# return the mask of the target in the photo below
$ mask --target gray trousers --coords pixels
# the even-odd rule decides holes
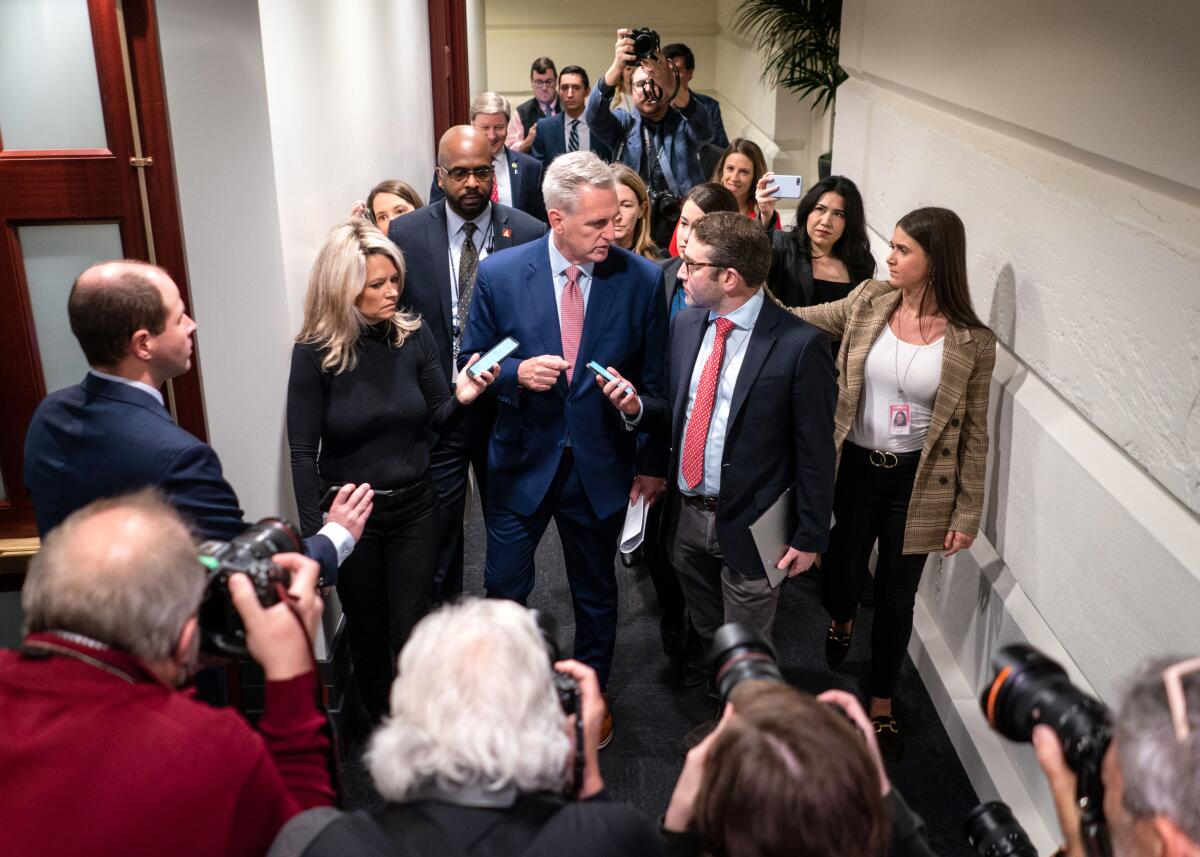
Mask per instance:
[[[716,511],[705,508],[702,503],[683,497],[672,490],[668,514],[671,520],[667,532],[672,563],[678,575],[692,621],[707,651],[718,628],[724,623],[737,622],[755,628],[770,641],[781,588],[771,588],[766,576],[746,578],[724,564],[716,535]]]

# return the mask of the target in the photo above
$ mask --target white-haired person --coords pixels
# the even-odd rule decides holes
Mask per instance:
[[[381,857],[394,854],[499,855],[598,857],[605,855],[655,855],[661,853],[654,824],[628,807],[605,800],[597,744],[604,709],[594,671],[574,660],[557,661],[552,668],[574,679],[579,687],[584,764],[576,782],[576,717],[565,714],[554,684],[549,652],[531,612],[510,601],[468,598],[435,611],[418,625],[401,654],[390,715],[372,737],[365,759],[375,786],[386,802],[382,808],[338,816],[323,810],[297,817],[283,832],[270,857],[301,853],[306,857]]]
[[[395,657],[415,623],[430,609],[436,562],[436,497],[429,471],[429,428],[443,428],[464,417],[466,408],[494,378],[492,371],[460,373],[453,390],[447,384],[432,334],[417,316],[396,309],[404,288],[405,264],[396,246],[367,221],[358,218],[333,228],[324,242],[310,274],[303,325],[294,345],[288,390],[287,425],[294,489],[303,533],[310,534],[321,527],[323,499],[345,483],[369,483],[375,490],[374,506],[361,537],[337,574],[336,587],[347,619],[351,656],[364,705],[375,722],[383,717]]]
[[[545,222],[547,217],[542,194],[543,166],[540,160],[504,145],[512,109],[506,97],[494,92],[484,92],[474,97],[469,108],[469,124],[484,135],[489,144],[494,176],[491,191],[491,201],[514,208]],[[435,169],[429,195],[430,205],[442,199],[445,191],[438,183],[439,176]]]

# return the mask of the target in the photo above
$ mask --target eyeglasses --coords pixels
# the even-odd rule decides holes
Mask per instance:
[[[532,79],[532,85],[535,87],[540,89],[545,88],[553,88],[555,84],[555,81],[553,78],[545,80]]]
[[[1182,661],[1165,669],[1162,675],[1175,733],[1178,743],[1187,741],[1191,733],[1188,721],[1187,702],[1183,686],[1183,676],[1200,670],[1200,656]]]
[[[482,184],[493,176],[494,168],[492,165],[470,169],[461,167],[449,168],[439,165],[438,169],[456,183],[462,183],[467,181],[469,177],[473,177]]]
[[[729,266],[716,263],[708,262],[699,262],[687,260],[685,257],[680,257],[682,261],[682,267],[686,269],[689,275],[692,273],[693,269],[708,267],[719,268],[724,268]]]

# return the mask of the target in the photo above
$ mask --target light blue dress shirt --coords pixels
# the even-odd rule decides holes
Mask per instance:
[[[547,237],[551,270],[561,330],[561,319],[562,297],[567,281],[566,270],[573,264],[565,258],[557,248],[553,237],[554,233],[550,232]],[[580,272],[577,280],[582,296],[585,314],[590,293],[595,262],[588,262],[576,266]]]
[[[682,471],[682,451],[679,457],[678,488],[684,495],[719,496],[722,458],[732,399],[745,351],[763,304],[764,296],[762,287],[745,303],[725,317],[735,325],[727,336],[723,361],[705,446],[703,476],[694,489],[687,486]],[[681,450],[691,416],[701,374],[715,343],[717,313],[711,312],[691,376],[683,430],[679,440]]]

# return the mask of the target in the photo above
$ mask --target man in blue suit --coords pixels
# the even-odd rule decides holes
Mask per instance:
[[[508,100],[496,92],[484,92],[472,101],[469,112],[471,125],[487,137],[494,169],[495,179],[491,194],[491,200],[523,212],[544,222],[546,217],[541,190],[543,171],[542,163],[536,158],[508,148],[504,143],[511,110]],[[429,196],[430,203],[441,200],[445,195],[435,170]]]
[[[531,154],[547,168],[556,157],[569,151],[581,150],[594,152],[605,162],[612,161],[612,148],[597,135],[592,134],[588,126],[584,112],[590,88],[587,72],[580,66],[572,65],[563,68],[559,76],[559,100],[562,110],[557,114],[538,120]]]
[[[448,386],[453,383],[454,367],[472,297],[478,263],[492,253],[543,237],[547,228],[543,222],[500,203],[488,202],[493,184],[489,143],[482,133],[470,126],[453,126],[441,137],[438,150],[437,181],[446,198],[391,221],[387,235],[404,253],[406,266],[405,287],[400,299],[430,325]],[[487,448],[496,409],[495,399],[484,397],[474,403],[466,419],[444,432],[431,447],[430,464],[438,496],[439,550],[434,597],[448,602],[463,591],[463,519],[469,465],[474,471],[482,505],[486,508],[487,492],[486,470]]]
[[[237,497],[223,477],[216,451],[174,423],[158,390],[166,381],[187,371],[191,364],[193,320],[187,315],[176,284],[162,268],[139,262],[117,261],[95,264],[78,277],[67,301],[70,324],[92,369],[81,384],[52,393],[36,409],[25,440],[24,478],[33,500],[39,533],[44,535],[72,512],[95,500],[152,485],[161,489],[203,538],[229,540],[247,528]],[[323,581],[331,583],[342,560],[351,552],[372,506],[369,486],[344,486],[330,509],[327,525],[305,543],[306,554],[320,562]]]
[[[499,402],[489,450],[489,495],[485,584],[489,596],[525,601],[533,587],[533,553],[552,516],[562,540],[576,623],[574,656],[595,669],[604,689],[611,667],[617,624],[616,544],[629,500],[643,494],[652,502],[664,491],[663,455],[640,440],[636,427],[643,409],[662,399],[667,325],[662,273],[654,263],[612,246],[617,197],[610,169],[592,152],[576,152],[560,156],[548,170],[544,189],[551,231],[549,238],[495,254],[480,265],[474,302],[458,361],[511,335],[520,346],[502,365],[501,375],[489,389]],[[631,392],[607,401],[596,374],[585,367],[594,360],[618,377]],[[606,717],[601,742],[611,740],[612,717]]]

